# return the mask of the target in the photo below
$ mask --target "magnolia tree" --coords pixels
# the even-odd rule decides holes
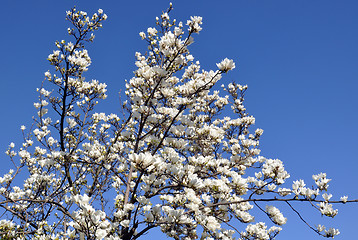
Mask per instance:
[[[284,168],[282,161],[260,156],[259,140],[264,130],[251,128],[256,119],[248,114],[243,104],[247,87],[233,82],[223,86],[219,82],[224,73],[235,68],[235,62],[226,58],[216,65],[218,69],[207,71],[201,70],[199,61],[195,61],[188,48],[193,42],[193,36],[201,31],[202,17],[193,16],[185,24],[169,18],[171,7],[156,19],[156,26],[148,28],[146,33],[141,32],[140,37],[149,45],[146,54],[136,53],[136,70],[133,77],[126,84],[127,99],[122,106],[123,112],[121,116],[96,112],[95,107],[99,100],[106,98],[106,84],[94,80],[86,81],[83,75],[92,62],[84,45],[94,40],[93,32],[99,29],[107,17],[101,9],[91,17],[84,12],[73,9],[67,12],[67,20],[73,25],[67,30],[73,42],[63,40],[56,43],[56,50],[47,57],[54,70],[45,73],[46,80],[39,90],[39,101],[34,104],[38,112],[29,131],[22,125],[24,141],[18,149],[11,143],[7,153],[15,168],[0,178],[0,207],[2,211],[0,226],[0,239],[120,239],[127,240],[141,238],[152,229],[157,228],[173,239],[255,239],[266,240],[275,238],[287,220],[275,204],[283,201],[316,233],[325,237],[333,237],[340,232],[336,229],[308,223],[290,203],[301,202],[310,205],[322,215],[333,217],[337,214],[331,203],[357,202],[343,197],[338,201],[332,201],[327,189],[330,181],[324,172],[313,176],[314,187],[306,187],[305,182],[300,180],[285,184],[290,175]],[[254,207],[265,213],[269,224],[256,220],[253,215]]]

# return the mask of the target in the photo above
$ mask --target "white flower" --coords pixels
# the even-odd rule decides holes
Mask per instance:
[[[332,237],[333,238],[335,236],[340,234],[340,233],[338,229],[330,228],[329,230],[325,230],[325,232],[324,236],[328,238],[328,237]]]
[[[256,128],[255,133],[257,136],[261,136],[263,134],[264,130],[262,129],[257,129]]]
[[[287,188],[279,188],[278,191],[279,195],[283,196],[287,196],[287,195],[291,194],[292,190]]]
[[[340,198],[340,202],[341,201],[344,203],[346,203],[348,199],[348,196],[343,196]]]
[[[214,231],[219,228],[220,228],[220,223],[215,219],[216,218],[212,216],[208,216],[206,220],[206,226],[210,231]]]
[[[51,75],[49,71],[47,71],[46,73],[45,71],[45,76],[49,79],[51,79]]]
[[[101,229],[99,227],[96,231],[96,238],[98,239],[102,239],[107,235],[107,231],[105,229]]]
[[[262,222],[258,222],[260,223],[252,224],[248,225],[246,228],[246,233],[242,233],[242,236],[244,236],[248,239],[269,240],[268,239],[270,238],[267,231],[267,226]],[[252,237],[254,238],[250,238],[250,236]]]
[[[287,218],[285,218],[281,212],[276,207],[272,206],[266,206],[266,211],[271,218],[276,224],[281,225],[285,224],[287,222]]]
[[[332,194],[330,194],[324,193],[323,195],[322,193],[322,197],[326,200],[324,201],[329,201],[332,196]]]
[[[120,225],[124,227],[129,227],[130,220],[124,220],[120,222]]]
[[[174,31],[175,36],[178,36],[182,34],[183,32],[183,30],[181,28],[177,27],[176,28],[175,26]]]
[[[190,16],[191,20],[189,20],[188,19],[187,24],[189,27],[189,31],[196,32],[194,33],[199,33],[202,29],[200,25],[202,24],[202,17],[198,16]]]
[[[44,97],[48,97],[51,93],[43,88],[42,88],[38,91],[40,91],[40,94],[46,96]]]
[[[170,18],[168,14],[168,12],[167,14],[166,12],[162,14],[161,17],[163,20],[165,19],[169,20]]]
[[[320,190],[327,190],[328,186],[329,186],[328,184],[331,180],[332,179],[327,179],[326,177],[326,173],[321,173],[317,175],[313,175],[312,177],[315,181],[316,184]]]
[[[317,230],[320,232],[324,231],[325,230],[325,226],[319,224],[319,225],[316,226]]]
[[[221,61],[222,62],[216,64],[219,69],[224,72],[226,72],[235,68],[235,64],[233,60],[226,58],[225,59]]]
[[[148,222],[153,222],[154,218],[153,214],[151,212],[147,212],[145,215],[145,221]]]
[[[146,37],[145,33],[144,32],[140,32],[139,34],[142,39],[145,39]]]
[[[147,30],[148,34],[153,36],[157,34],[158,31],[154,28],[149,27]]]
[[[292,185],[292,188],[293,192],[295,195],[299,195],[305,186],[305,185],[304,181],[300,179],[301,180],[294,181]]]
[[[318,204],[317,204],[320,208],[320,212],[324,215],[329,217],[333,217],[332,218],[338,214],[338,210],[337,209],[335,210],[333,209],[332,204],[328,204],[327,202],[322,202]]]
[[[68,124],[70,128],[72,128],[76,126],[77,124],[75,120],[76,119],[71,118],[67,118],[66,121]]]

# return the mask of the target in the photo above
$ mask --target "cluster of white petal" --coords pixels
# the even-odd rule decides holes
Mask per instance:
[[[312,177],[315,182],[317,186],[320,190],[327,190],[328,186],[329,186],[328,184],[331,180],[332,179],[327,179],[326,177],[326,173],[321,173],[317,175],[313,175]]]
[[[197,33],[198,33],[202,30],[201,26],[202,22],[202,17],[198,16],[193,16],[189,18],[191,19],[189,20],[187,20],[187,24],[185,24],[189,26],[189,31],[192,32],[190,31]]]
[[[272,239],[271,236],[273,236],[278,235],[276,234],[282,230],[280,227],[278,227],[274,226],[269,229],[268,230],[266,224],[262,222],[259,222],[255,224],[251,224],[246,227],[246,232],[242,232],[241,235],[240,240],[247,240],[251,239],[260,240],[267,240]]]
[[[89,202],[90,198],[86,195],[74,195],[71,200],[81,208],[79,210],[75,211],[71,214],[73,221],[69,222],[69,226],[73,227],[74,229],[70,235],[77,231],[83,232],[88,231],[94,232],[96,239],[101,239],[105,238],[112,229],[113,225],[108,221],[106,219],[106,213],[100,210],[95,210]]]
[[[79,70],[82,71],[87,71],[88,69],[87,67],[91,64],[91,60],[86,49],[81,51],[75,50],[72,54],[68,56],[68,62],[75,66],[78,66]]]
[[[217,63],[218,68],[222,71],[225,72],[226,72],[230,70],[233,70],[235,68],[235,64],[232,59],[225,58],[225,59],[221,61],[223,62]]]
[[[13,221],[7,220],[0,220],[0,230],[6,234],[4,234],[2,236],[3,239],[11,239],[16,238],[16,231],[19,226],[14,223]]]
[[[267,213],[274,222],[279,225],[283,225],[285,224],[287,220],[280,211],[276,207],[267,205],[266,207],[266,211]]]
[[[290,176],[284,169],[284,167],[282,161],[277,159],[273,160],[271,159],[267,159],[264,164],[262,168],[262,172],[264,177],[273,179],[277,185],[280,185],[284,183],[286,181],[284,180],[290,177]]]
[[[338,214],[338,210],[333,209],[332,204],[329,204],[325,202],[322,202],[318,204],[320,211],[323,214],[321,215],[325,215],[329,217],[333,217],[337,215]]]
[[[330,238],[334,238],[335,236],[340,234],[339,230],[334,228],[330,228],[327,230],[325,226],[321,225],[317,225],[317,231],[320,232],[324,232],[321,234],[325,237]]]

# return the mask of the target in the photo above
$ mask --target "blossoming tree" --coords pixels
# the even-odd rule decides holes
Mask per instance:
[[[193,36],[201,31],[202,17],[192,17],[185,24],[169,18],[171,7],[156,19],[156,26],[140,33],[140,37],[149,45],[146,54],[136,53],[136,70],[133,78],[126,82],[127,101],[122,104],[123,116],[94,112],[98,100],[106,98],[106,85],[95,80],[85,81],[84,73],[92,62],[84,45],[94,40],[93,32],[99,29],[107,17],[101,9],[91,17],[84,12],[73,9],[67,12],[67,18],[73,26],[67,30],[73,42],[56,42],[57,49],[47,57],[54,70],[45,74],[46,81],[39,90],[39,101],[34,105],[38,112],[33,125],[29,131],[23,125],[24,142],[18,150],[12,142],[7,153],[15,168],[0,178],[0,207],[2,211],[0,226],[0,239],[138,239],[154,228],[160,228],[163,233],[174,239],[274,239],[286,222],[286,218],[274,204],[283,201],[316,233],[325,237],[333,237],[340,232],[336,229],[308,223],[290,203],[297,202],[309,204],[321,214],[332,218],[338,213],[333,208],[332,203],[358,202],[343,197],[338,201],[330,200],[332,195],[327,193],[329,180],[324,173],[312,176],[316,187],[307,187],[302,179],[285,186],[290,174],[285,171],[282,161],[260,156],[259,141],[263,129],[250,130],[256,119],[248,114],[243,104],[247,87],[234,82],[224,85],[218,84],[224,73],[235,68],[235,63],[227,58],[217,64],[218,69],[207,71],[200,69],[200,63],[189,53],[189,45],[193,43]],[[255,220],[252,211],[254,207],[266,213],[269,224]]]

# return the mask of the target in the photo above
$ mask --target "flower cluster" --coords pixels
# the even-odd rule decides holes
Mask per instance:
[[[235,62],[234,64],[233,60],[225,58],[225,59],[221,61],[223,62],[217,63],[218,68],[222,71],[225,72],[226,72],[230,70],[233,70],[235,67]]]
[[[249,240],[253,239],[258,240],[266,240],[273,239],[282,229],[279,227],[274,226],[269,229],[267,229],[267,227],[264,222],[259,222],[255,224],[251,224],[246,227],[246,232],[243,232],[242,231],[240,240]]]
[[[70,236],[75,236],[76,231],[83,232],[89,231],[93,232],[96,239],[101,239],[105,238],[112,229],[110,222],[106,220],[106,213],[100,210],[96,210],[89,204],[90,198],[86,195],[74,195],[71,200],[76,204],[79,205],[80,209],[75,211],[71,214],[73,221],[69,223],[69,227],[70,226],[74,228],[71,232],[67,233]]]
[[[267,213],[274,222],[279,225],[283,225],[285,224],[287,220],[277,208],[273,206],[266,206],[266,211]]]

